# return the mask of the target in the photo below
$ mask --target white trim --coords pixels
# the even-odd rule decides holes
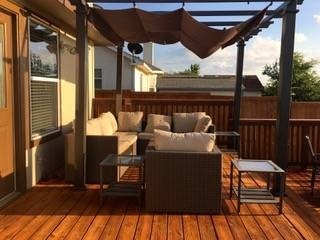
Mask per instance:
[[[37,140],[52,134],[55,133],[59,132],[60,131],[60,127],[58,126],[57,128],[53,129],[46,133],[39,135],[41,134],[35,134],[31,136],[32,141],[33,140]]]
[[[53,27],[43,22],[38,19],[31,16],[32,17],[28,17],[27,24],[28,30],[28,49],[29,71],[29,110],[30,108],[29,112],[30,140],[36,140],[46,136],[60,131],[61,129],[61,121],[60,108],[61,110],[60,103],[61,105],[60,98],[61,94],[59,93],[61,92],[60,85],[61,87],[60,80],[60,34],[59,29]],[[31,56],[30,51],[31,53],[30,44],[30,21],[32,21],[44,26],[45,27],[57,33],[57,55],[56,53],[57,61],[57,78],[53,78],[33,76],[31,74],[31,63],[30,58]],[[31,81],[48,82],[53,82],[57,83],[57,117],[56,115],[57,123],[57,128],[48,131],[48,132],[41,134],[32,134],[33,130],[32,129],[32,115],[31,92]]]
[[[30,77],[31,81],[47,82],[54,82],[58,83],[59,82],[59,78],[52,78],[44,77],[32,76]]]

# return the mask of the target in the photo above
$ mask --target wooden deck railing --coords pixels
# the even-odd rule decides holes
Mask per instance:
[[[128,96],[124,95],[123,102],[123,111],[144,111],[144,121],[149,113],[163,114],[170,115],[175,112],[194,112],[203,111],[212,117],[214,123],[218,130],[231,130],[232,114],[233,101],[231,97],[218,99],[210,96],[206,99],[201,99],[199,95],[191,95],[190,99],[185,96],[181,95],[174,99],[168,99],[168,95],[161,95],[151,98],[154,94],[150,93],[141,98],[139,94],[132,94]],[[275,134],[276,119],[264,119],[242,118],[240,123],[241,145],[241,157],[245,158],[268,159],[274,159],[276,139]],[[289,163],[292,165],[299,165],[304,168],[311,161],[308,150],[304,137],[305,135],[309,135],[316,150],[320,150],[320,119],[291,119],[289,129]],[[115,113],[115,98],[110,96],[105,96],[94,99],[93,106],[94,116],[97,117],[100,113],[110,111]]]
[[[241,137],[240,143],[241,151],[241,157],[245,158],[266,159],[274,159],[275,155],[275,151],[276,139],[275,135],[276,127],[276,119],[241,119],[240,135]],[[320,149],[320,120],[310,119],[291,119],[289,127],[289,141],[288,145],[289,157],[289,164],[294,165],[299,165],[304,169],[311,160],[308,147],[305,140],[305,136],[309,135],[312,141],[312,143],[315,149]]]
[[[212,118],[215,125],[219,126],[219,130],[228,130],[229,126],[230,119],[232,119],[232,112],[233,103],[232,99],[171,99],[137,98],[123,98],[123,111],[140,111],[144,112],[144,120],[146,120],[148,114],[152,113],[159,114],[163,114],[170,115],[175,112],[206,112]],[[114,98],[97,98],[93,100],[93,107],[94,117],[96,117],[103,112],[109,111],[115,114],[115,102]]]

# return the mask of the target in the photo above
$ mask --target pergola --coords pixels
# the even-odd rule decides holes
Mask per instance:
[[[276,138],[275,140],[276,152],[274,161],[283,169],[287,169],[288,159],[288,134],[291,92],[291,84],[293,73],[293,59],[296,15],[298,4],[302,4],[304,0],[272,0],[271,3],[276,2],[282,3],[278,7],[272,10],[268,10],[265,17],[257,28],[250,32],[245,38],[240,40],[237,45],[236,84],[234,98],[233,130],[238,131],[240,122],[241,89],[243,77],[243,70],[245,42],[250,40],[254,36],[258,34],[262,29],[267,28],[272,24],[274,18],[282,18],[282,31],[280,61],[280,75],[278,93],[278,106],[276,126]],[[76,87],[76,108],[75,131],[75,155],[76,163],[75,168],[76,174],[75,185],[82,186],[84,183],[84,167],[86,152],[85,132],[87,113],[87,96],[88,74],[87,70],[88,50],[88,39],[87,35],[88,25],[88,3],[182,3],[264,3],[267,5],[271,1],[262,0],[159,0],[70,0],[71,3],[76,6],[76,18],[77,30],[76,35],[77,57],[78,61],[77,74],[78,83]],[[260,11],[254,10],[237,10],[232,9],[228,10],[188,11],[191,16],[205,16],[209,17],[218,16],[251,16],[255,15]],[[117,69],[117,90],[121,93],[122,65],[122,56],[123,46],[118,46]],[[204,21],[202,23],[208,26],[233,26],[240,23],[237,21]],[[277,187],[281,182],[275,178]],[[157,13],[166,13],[164,12],[154,12]]]

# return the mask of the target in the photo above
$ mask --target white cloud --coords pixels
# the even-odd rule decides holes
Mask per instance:
[[[313,17],[319,25],[320,23],[320,15],[316,14],[314,15],[313,16]]]
[[[263,84],[266,84],[268,78],[262,74],[263,69],[266,64],[271,64],[275,62],[275,60],[279,59],[280,53],[280,41],[273,39],[270,37],[263,37],[257,36],[252,40],[251,45],[248,46],[245,56],[244,74],[258,75]]]
[[[298,43],[302,43],[307,41],[307,36],[305,34],[301,33],[296,33],[295,36],[295,42]]]
[[[236,64],[237,50],[236,45],[234,45],[218,51],[205,59],[201,59],[181,45],[167,46],[163,47],[162,46],[158,56],[156,52],[156,65],[168,72],[174,72],[181,71],[189,67],[190,64],[196,63],[200,64],[201,74],[206,75],[235,74],[236,68]],[[262,73],[263,69],[266,64],[272,64],[277,59],[279,59],[280,51],[280,41],[267,37],[263,37],[257,36],[249,42],[245,48],[244,69],[244,74],[249,74],[258,75],[262,82],[265,84],[267,79]]]

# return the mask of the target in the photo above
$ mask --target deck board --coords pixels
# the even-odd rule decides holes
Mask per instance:
[[[137,200],[128,198],[106,198],[102,206],[99,201],[99,191],[95,186],[88,189],[75,189],[69,186],[37,186],[26,193],[0,209],[0,239],[49,239],[53,238],[66,239],[183,239],[298,239],[320,239],[320,184],[316,185],[314,197],[310,193],[310,170],[299,171],[295,170],[288,172],[287,181],[287,195],[285,201],[283,214],[279,215],[277,207],[273,205],[263,204],[242,204],[240,215],[236,211],[236,199],[229,199],[228,190],[229,186],[230,156],[224,156],[222,215],[211,215],[165,214],[146,212],[140,208]],[[264,184],[264,178],[255,174],[243,175],[242,182],[245,186],[258,187]],[[137,178],[137,173],[131,172],[125,177],[129,178]]]

